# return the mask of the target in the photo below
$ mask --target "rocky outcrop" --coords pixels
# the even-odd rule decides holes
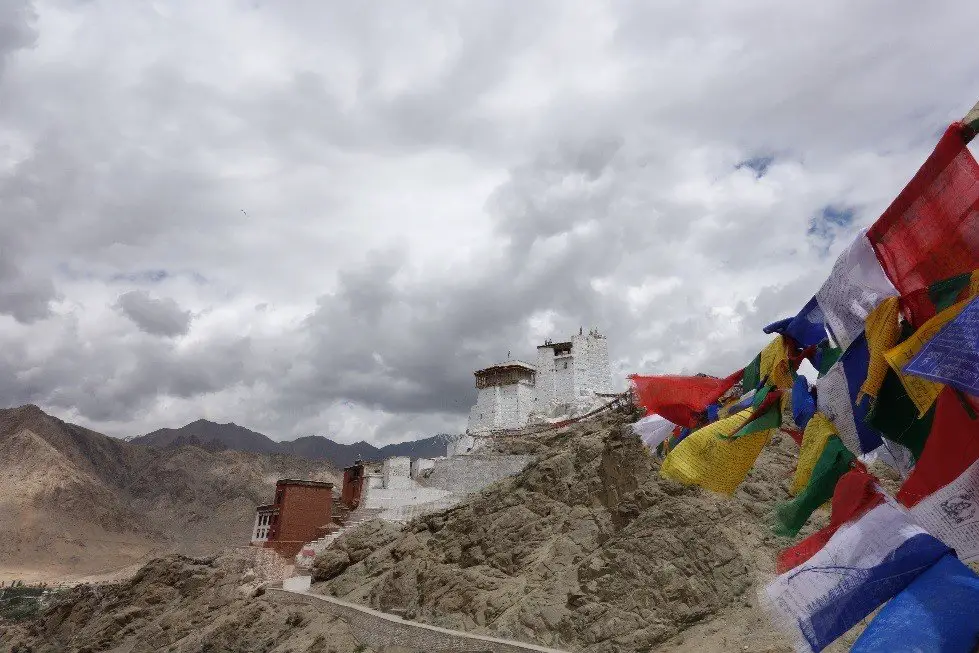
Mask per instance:
[[[619,414],[522,442],[516,440],[504,445],[538,456],[523,472],[496,484],[451,510],[417,519],[401,531],[354,532],[341,539],[318,559],[315,590],[444,627],[469,630],[561,648],[600,652],[649,650],[667,642],[693,625],[707,621],[742,603],[751,604],[759,556],[769,558],[778,544],[765,530],[761,518],[784,493],[781,476],[789,474],[791,457],[782,448],[796,446],[780,439],[765,453],[756,470],[733,501],[659,478],[656,462],[626,427],[631,416]],[[781,642],[780,636],[771,632],[771,642]]]
[[[262,568],[249,552],[207,558],[165,557],[149,563],[127,582],[106,586],[80,586],[61,595],[40,619],[23,623],[5,623],[0,619],[0,649],[44,653],[115,650],[139,653],[166,651],[181,653],[208,651],[263,652],[267,651],[372,652],[343,618],[323,614],[314,607],[299,605],[282,606],[268,600],[261,586]]]

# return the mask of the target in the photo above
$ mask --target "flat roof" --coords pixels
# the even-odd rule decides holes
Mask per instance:
[[[537,369],[535,365],[518,360],[512,360],[475,371],[474,374],[477,375],[483,374],[493,370],[503,370],[511,368],[517,368],[526,369],[532,371],[536,371]]]
[[[309,480],[295,479],[279,479],[276,484],[277,486],[282,485],[294,485],[312,487],[316,487],[333,488],[334,484],[331,482],[326,482]]]
[[[570,341],[567,341],[565,342],[559,342],[546,344],[537,346],[537,349],[546,348],[571,348],[574,342]]]
[[[274,504],[268,504],[264,505],[261,505],[256,508],[256,512],[267,512],[278,511],[279,507]]]

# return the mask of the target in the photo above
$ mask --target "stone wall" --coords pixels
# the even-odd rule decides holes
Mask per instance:
[[[531,462],[532,456],[522,455],[471,454],[437,460],[432,470],[421,480],[427,486],[465,495],[479,490],[497,481],[520,472]]]
[[[443,489],[423,485],[408,476],[410,472],[410,459],[404,458],[409,461],[408,468],[404,470],[404,476],[393,476],[394,471],[401,471],[402,466],[400,462],[389,466],[385,460],[385,469],[387,473],[382,486],[367,486],[362,497],[361,508],[370,511],[378,511],[378,517],[390,521],[406,521],[413,513],[408,508],[415,505],[428,504],[445,499],[452,494]],[[387,460],[398,460],[398,457]]]
[[[535,412],[546,413],[554,403],[555,395],[554,352],[552,347],[542,346],[537,348],[537,370],[535,390]]]
[[[435,458],[418,458],[411,461],[410,475],[413,479],[417,478],[419,474],[435,466]]]
[[[549,414],[555,409],[564,405],[574,406],[575,400],[575,369],[582,369],[577,360],[577,353],[573,347],[571,355],[564,355],[553,359],[552,364],[554,368],[554,394],[551,402],[544,410]]]
[[[326,614],[341,618],[349,624],[361,643],[376,650],[389,650],[396,648],[439,653],[514,653],[531,651],[549,653],[563,653],[557,650],[514,641],[451,630],[407,620],[335,598],[271,588],[263,595],[269,600],[281,603],[306,604]]]
[[[411,459],[405,456],[389,457],[383,463],[383,485],[385,489],[406,488],[410,486],[411,466]]]
[[[579,409],[586,405],[591,404],[595,393],[609,393],[613,392],[607,340],[603,337],[593,333],[572,337],[572,351],[575,357],[576,371],[573,390],[568,399]]]
[[[477,442],[476,438],[466,434],[462,434],[457,437],[453,438],[448,442],[446,456],[449,457],[466,454],[474,450],[476,446]]]
[[[492,386],[478,389],[476,404],[471,408],[468,425],[468,430],[471,432],[483,431],[492,429],[496,421],[496,412],[499,401],[498,395],[499,391],[499,386]]]

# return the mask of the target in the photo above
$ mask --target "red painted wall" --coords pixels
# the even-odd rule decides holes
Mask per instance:
[[[303,545],[321,536],[318,528],[330,524],[332,519],[333,487],[331,483],[306,482],[302,481],[279,481],[276,486],[275,504],[279,507],[278,521],[273,525],[265,548],[272,548],[282,555],[288,557],[294,556],[301,550]]]
[[[341,501],[347,506],[351,508],[356,508],[360,501],[364,476],[364,467],[362,464],[348,467],[344,469],[344,474],[341,495]]]

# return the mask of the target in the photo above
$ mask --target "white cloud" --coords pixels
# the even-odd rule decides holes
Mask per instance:
[[[473,395],[471,371],[505,356],[532,357],[538,341],[596,325],[607,334],[620,383],[628,371],[726,373],[747,362],[766,340],[759,327],[803,306],[855,230],[870,223],[920,164],[946,124],[966,113],[979,78],[970,29],[979,7],[830,1],[817,9],[760,2],[611,3],[515,2],[406,3],[375,10],[360,4],[324,2],[147,4],[117,1],[0,1],[0,333],[0,398],[10,406],[29,401],[112,434],[129,435],[202,417],[248,425],[278,438],[311,433],[384,442],[460,428]],[[809,229],[827,205],[852,211],[852,224]],[[738,164],[773,156],[763,173]]]

